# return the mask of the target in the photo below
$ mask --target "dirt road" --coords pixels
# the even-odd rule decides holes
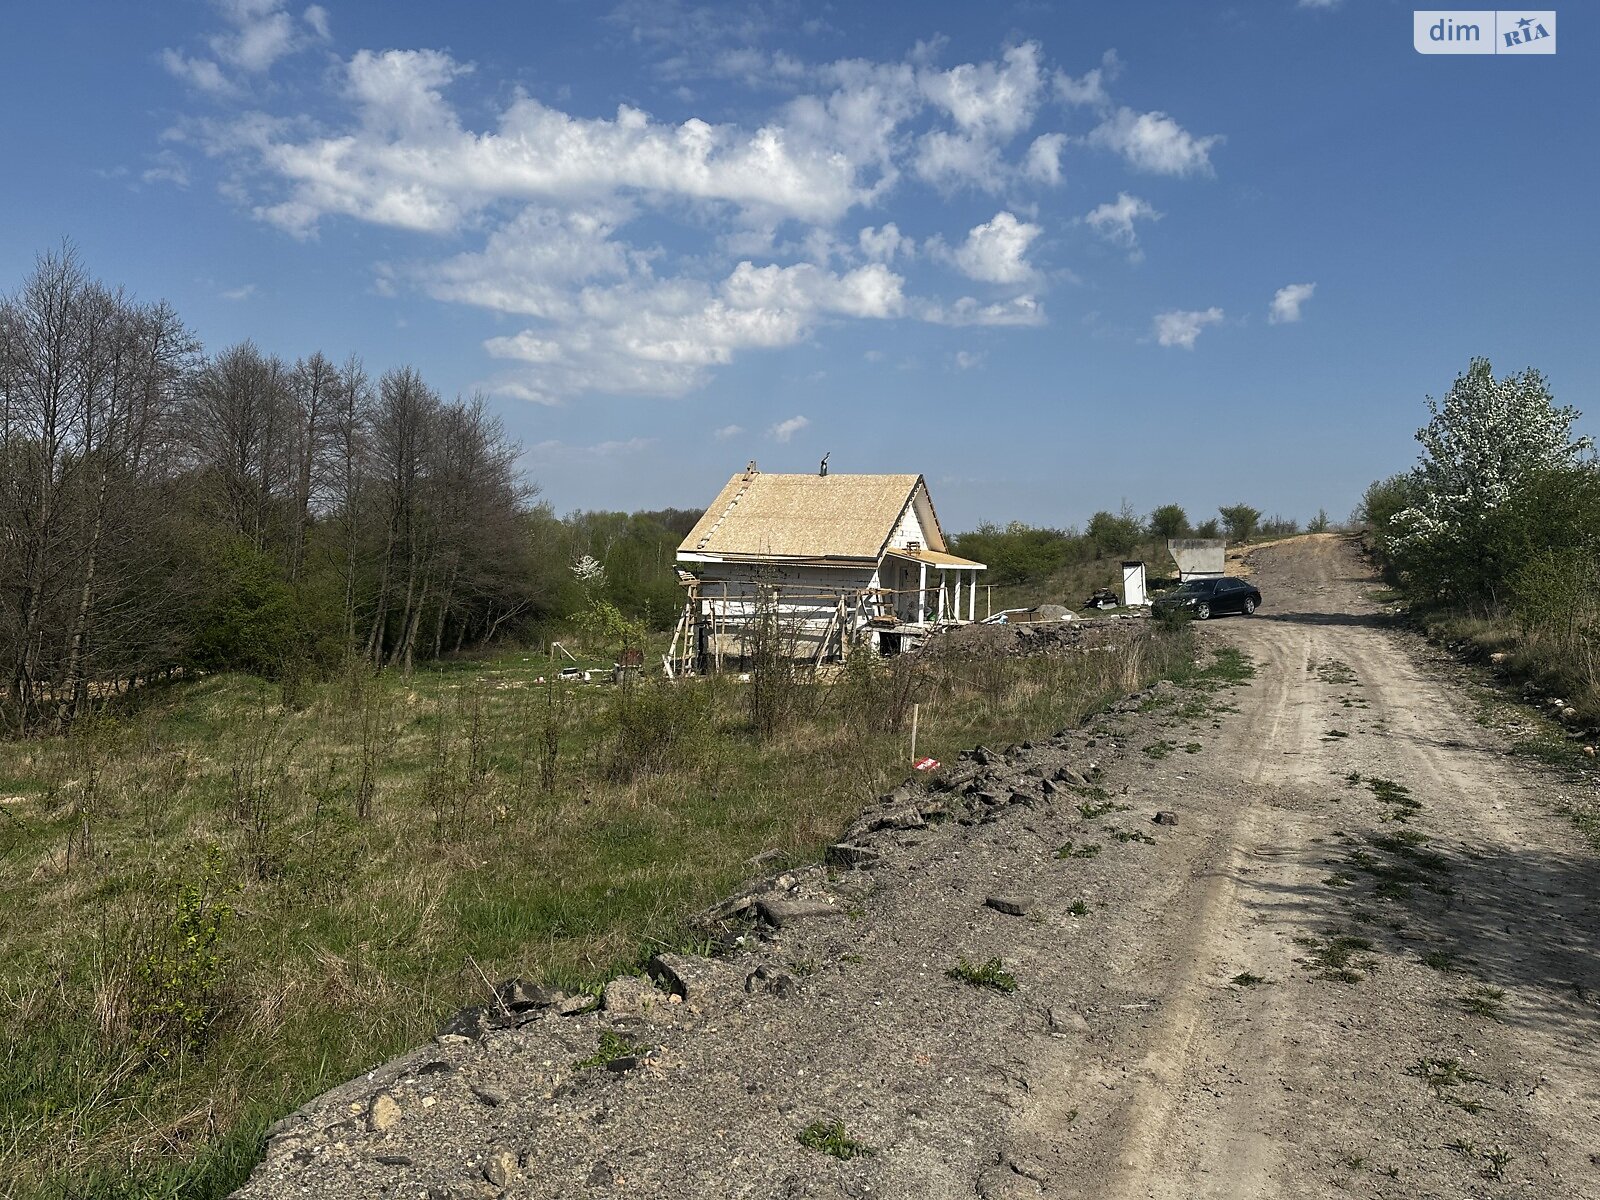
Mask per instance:
[[[1034,1156],[1049,1164],[1047,1194],[1085,1197],[1600,1196],[1600,874],[1592,851],[1553,805],[1563,783],[1519,756],[1460,675],[1387,623],[1370,597],[1377,585],[1347,542],[1329,537],[1287,543],[1258,554],[1252,566],[1268,603],[1257,617],[1213,622],[1205,634],[1250,654],[1257,672],[1215,732],[1219,744],[1173,770],[1118,772],[1134,807],[1171,805],[1201,834],[1180,878],[1165,880],[1156,923],[1135,922],[1114,988],[1128,998],[1086,1044],[1058,1043],[1045,1099],[1027,1115]]]
[[[1393,626],[1370,597],[1377,585],[1349,543],[1329,535],[1282,543],[1253,556],[1264,611],[1202,626],[1209,647],[1248,654],[1254,676],[1228,687],[1223,669],[1183,686],[1164,684],[1048,741],[978,754],[880,800],[856,828],[856,866],[770,879],[738,922],[735,954],[678,964],[674,999],[635,979],[608,987],[604,1005],[531,1009],[520,1026],[444,1038],[318,1100],[280,1127],[246,1197],[708,1197],[959,1200],[1389,1197],[1600,1197],[1600,860],[1557,807],[1569,783],[1511,748],[1516,711],[1488,708],[1465,672]]]

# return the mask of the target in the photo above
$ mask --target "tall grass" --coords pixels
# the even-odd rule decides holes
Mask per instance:
[[[513,657],[397,678],[350,677],[298,685],[290,705],[277,687],[246,676],[218,676],[170,690],[144,710],[62,740],[0,745],[0,1029],[0,1192],[42,1196],[214,1197],[237,1185],[255,1160],[265,1125],[314,1094],[429,1036],[452,1009],[482,998],[483,979],[518,974],[570,987],[601,982],[682,933],[686,918],[741,882],[752,856],[772,849],[794,861],[814,858],[865,801],[907,775],[906,711],[920,704],[919,752],[943,758],[978,741],[1007,742],[1056,730],[1190,659],[1183,632],[1150,630],[1122,650],[1036,660],[925,661],[854,658],[830,679],[795,676],[783,721],[768,726],[745,685],[727,678],[613,687],[533,683],[543,663]]]

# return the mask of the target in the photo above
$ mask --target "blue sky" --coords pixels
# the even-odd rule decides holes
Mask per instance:
[[[1377,0],[1080,4],[524,3],[285,4],[272,0],[70,3],[10,5],[0,64],[5,182],[0,194],[0,287],[14,287],[37,253],[69,237],[99,276],[174,304],[212,351],[246,337],[283,356],[359,353],[373,372],[411,362],[446,395],[482,390],[524,447],[526,468],[556,509],[700,506],[750,457],[767,470],[811,470],[826,450],[836,471],[923,471],[949,528],[989,519],[1079,525],[1097,508],[1179,501],[1197,518],[1238,499],[1284,515],[1347,514],[1368,480],[1409,465],[1426,393],[1441,394],[1473,355],[1546,372],[1560,400],[1587,409],[1599,383],[1594,28],[1585,9],[1563,9],[1558,55],[1423,57],[1412,50],[1411,10]]]

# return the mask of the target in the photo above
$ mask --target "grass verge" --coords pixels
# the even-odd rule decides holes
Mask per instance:
[[[302,690],[293,703],[261,679],[220,675],[161,692],[142,710],[58,740],[0,745],[0,902],[11,917],[0,930],[0,1193],[48,1197],[220,1197],[240,1184],[258,1157],[265,1127],[310,1097],[431,1036],[444,1015],[486,997],[486,982],[516,974],[570,989],[591,988],[683,938],[686,918],[747,879],[755,854],[780,862],[812,861],[867,800],[908,775],[908,729],[893,719],[898,696],[921,704],[918,753],[949,760],[963,746],[1024,740],[1065,728],[1159,677],[1217,678],[1193,667],[1188,633],[1154,628],[1113,651],[1051,658],[862,665],[831,683],[803,682],[785,724],[763,735],[752,726],[747,686],[728,679],[617,688],[534,684],[546,663],[517,656],[375,679],[359,672]]]

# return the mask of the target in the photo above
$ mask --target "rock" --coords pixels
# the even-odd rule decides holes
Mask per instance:
[[[942,791],[957,790],[965,786],[981,774],[981,768],[971,763],[963,763],[963,765],[949,771],[937,774],[930,785]]]
[[[483,1006],[470,1006],[461,1010],[448,1019],[440,1028],[435,1040],[441,1044],[452,1044],[446,1039],[454,1039],[464,1041],[482,1037],[489,1029],[495,1027],[496,1023],[494,1016]]]
[[[777,996],[784,999],[797,998],[801,993],[801,983],[789,972],[763,965],[758,967],[745,978],[745,991],[752,994],[760,992]]]
[[[366,1119],[367,1129],[376,1132],[384,1132],[395,1126],[401,1118],[402,1108],[391,1092],[384,1090],[374,1094],[367,1107]]]
[[[1596,756],[1596,747],[1593,745],[1585,745],[1582,749],[1583,754],[1592,758]]]
[[[1565,724],[1571,724],[1580,721],[1580,716],[1577,710],[1571,707],[1564,707],[1559,712],[1559,720]]]
[[[888,829],[896,830],[919,829],[925,826],[924,818],[917,807],[910,806],[891,810],[877,818],[872,827],[874,831]]]
[[[520,1170],[520,1162],[517,1156],[504,1149],[498,1149],[492,1153],[484,1164],[482,1170],[484,1177],[489,1183],[498,1188],[505,1188]]]
[[[756,896],[752,893],[745,893],[726,898],[712,905],[695,918],[695,923],[701,926],[714,926],[723,924],[748,914],[755,904]]]
[[[445,1060],[432,1060],[419,1067],[415,1073],[420,1077],[425,1077],[450,1073],[455,1069],[453,1064]]]
[[[616,1180],[616,1172],[610,1165],[604,1162],[596,1162],[586,1178],[586,1186],[591,1188],[608,1187],[612,1186]]]
[[[993,765],[1000,761],[999,756],[984,746],[980,745],[971,752],[971,759],[984,766]]]
[[[990,895],[985,898],[984,905],[996,911],[1007,915],[1018,916],[1024,916],[1033,911],[1034,903],[1029,899],[1013,896]]]
[[[1035,1200],[1044,1194],[1038,1182],[1020,1173],[1009,1163],[1003,1163],[986,1169],[980,1173],[976,1182],[977,1195],[984,1200]]]
[[[742,1003],[745,997],[745,978],[743,972],[731,964],[711,959],[663,953],[652,957],[646,968],[652,977],[663,982],[676,994],[682,997],[684,1005],[697,1012],[722,1011]]]
[[[561,999],[553,1007],[553,1011],[561,1016],[570,1016],[592,1011],[597,1007],[597,1002],[592,996],[581,994]]]
[[[1087,1032],[1089,1028],[1088,1022],[1080,1012],[1067,1005],[1052,1005],[1047,1010],[1046,1023],[1052,1033]]]
[[[755,870],[760,870],[781,862],[785,856],[785,852],[779,849],[773,848],[762,851],[746,860],[746,865]]]
[[[1055,780],[1070,787],[1085,787],[1089,786],[1088,780],[1084,775],[1069,767],[1063,767],[1055,773]]]
[[[380,1154],[375,1157],[376,1162],[381,1165],[390,1166],[414,1166],[414,1160],[409,1156],[402,1154]]]
[[[479,1101],[489,1107],[497,1107],[507,1102],[509,1098],[507,1093],[490,1085],[470,1085],[471,1094]]]
[[[827,848],[825,859],[828,864],[834,866],[846,866],[869,868],[877,866],[881,861],[881,853],[874,848],[848,843],[837,843]]]
[[[809,899],[794,899],[775,896],[762,896],[757,903],[762,915],[768,923],[780,929],[786,925],[800,920],[844,915],[841,910],[824,901]]]
[[[611,1014],[649,1019],[666,1016],[667,998],[649,978],[635,975],[617,977],[607,983],[601,996],[601,1008]]]
[[[1162,810],[1155,813],[1152,819],[1153,823],[1166,826],[1174,826],[1178,824],[1178,817],[1176,813],[1170,811]]]
[[[552,1006],[559,997],[560,993],[519,978],[512,978],[504,981],[495,988],[496,999],[505,1010],[513,1013]]]

